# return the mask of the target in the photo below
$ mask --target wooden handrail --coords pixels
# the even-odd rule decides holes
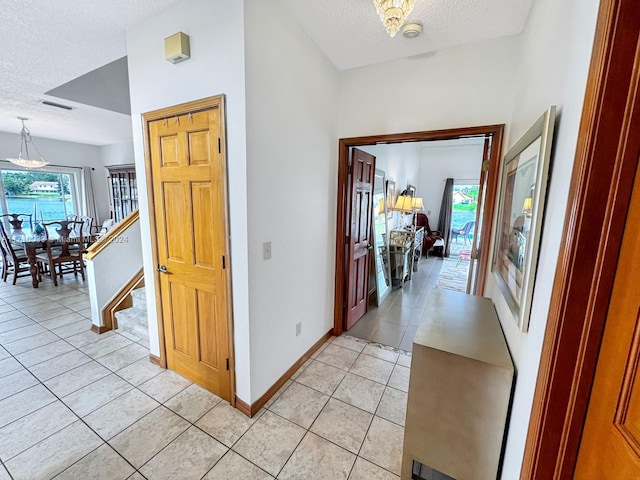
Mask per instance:
[[[101,237],[89,247],[85,256],[85,260],[91,260],[116,239],[121,236],[124,232],[139,219],[139,210],[136,209],[118,223],[103,236]]]

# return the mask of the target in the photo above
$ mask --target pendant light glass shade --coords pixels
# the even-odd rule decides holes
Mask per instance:
[[[22,121],[20,153],[17,158],[5,158],[10,162],[24,168],[31,169],[40,168],[46,166],[49,162],[45,161],[42,157],[36,146],[33,143],[30,132],[24,123],[27,118],[21,117],[17,117]],[[29,153],[29,145],[31,145],[37,154],[37,158],[32,158]]]
[[[414,7],[416,0],[373,0],[378,13],[388,33],[393,38],[399,30]]]

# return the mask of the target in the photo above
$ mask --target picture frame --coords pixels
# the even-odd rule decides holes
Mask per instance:
[[[395,205],[396,200],[395,181],[391,180],[386,180],[386,204],[387,218],[392,218],[394,213],[393,209]]]
[[[412,185],[408,184],[407,185],[407,189],[406,189],[408,196],[413,197],[417,196],[416,195],[416,187]]]
[[[517,324],[522,332],[528,331],[542,227],[548,180],[551,149],[556,113],[556,106],[551,106],[518,141],[504,157],[502,166],[492,268],[494,278]]]

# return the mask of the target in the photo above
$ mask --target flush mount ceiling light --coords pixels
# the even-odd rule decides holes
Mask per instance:
[[[17,158],[5,158],[10,162],[21,167],[29,169],[39,168],[43,167],[49,163],[44,160],[32,140],[30,132],[25,125],[25,121],[29,119],[22,117],[17,117],[22,123],[22,128],[20,133],[21,137],[21,141],[20,152]],[[30,158],[29,149],[29,145],[31,145],[37,154],[39,158]],[[23,152],[25,155],[23,158]]]
[[[416,0],[373,0],[374,4],[381,19],[387,31],[391,37],[394,37],[414,7]]]

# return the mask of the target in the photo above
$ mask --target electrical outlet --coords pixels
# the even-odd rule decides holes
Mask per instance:
[[[267,260],[271,259],[272,254],[271,251],[271,241],[269,241],[263,243],[263,260]]]
[[[301,322],[298,322],[296,325],[296,337],[300,335],[301,333],[301,326],[302,326]]]
[[[428,210],[427,213],[428,216],[432,215],[431,214],[431,210]]]

